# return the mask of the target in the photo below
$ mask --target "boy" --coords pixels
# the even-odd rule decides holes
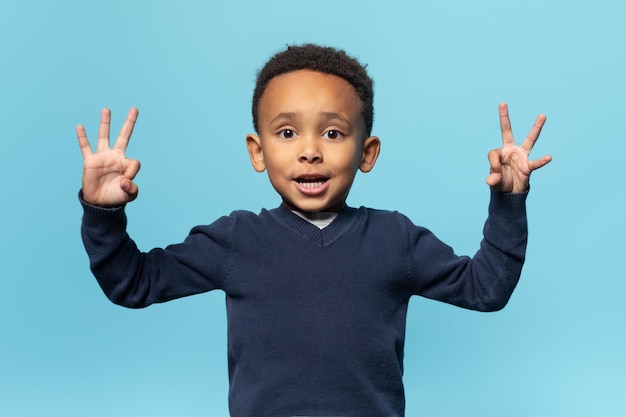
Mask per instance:
[[[97,153],[92,152],[83,127],[77,126],[77,135],[85,162],[81,195],[84,211],[82,233],[93,271],[106,295],[117,304],[137,308],[215,289],[226,292],[228,322],[229,404],[232,417],[345,416],[404,416],[404,395],[402,382],[405,323],[409,297],[420,295],[474,310],[491,311],[504,308],[518,280],[524,259],[527,235],[525,205],[530,173],[551,161],[549,155],[531,162],[528,157],[546,119],[541,115],[520,147],[514,144],[506,104],[499,107],[503,146],[489,153],[491,172],[486,181],[493,190],[481,248],[473,258],[456,256],[448,246],[397,212],[347,207],[345,201],[357,171],[370,172],[380,152],[380,140],[371,134],[373,107],[373,85],[363,66],[342,51],[313,45],[293,46],[271,58],[258,75],[252,110],[256,134],[248,134],[246,141],[251,163],[258,173],[267,170],[270,181],[283,200],[280,207],[255,214],[239,210],[207,226],[195,227],[183,243],[141,254],[127,234],[123,205],[137,197],[137,187],[132,181],[139,169],[139,162],[124,155],[138,112],[132,108],[113,147],[109,148],[110,111],[102,111]]]

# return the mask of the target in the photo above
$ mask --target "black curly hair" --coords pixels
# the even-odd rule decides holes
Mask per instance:
[[[252,101],[252,113],[254,128],[258,133],[258,109],[260,100],[268,84],[273,78],[285,73],[306,69],[334,75],[343,78],[353,86],[362,103],[362,114],[364,118],[366,127],[366,136],[370,136],[373,123],[373,81],[367,73],[365,66],[346,54],[343,50],[311,44],[287,46],[287,49],[273,56],[258,73]]]

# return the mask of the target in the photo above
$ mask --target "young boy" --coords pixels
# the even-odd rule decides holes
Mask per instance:
[[[531,162],[528,157],[546,119],[541,115],[520,147],[514,144],[506,104],[499,107],[503,146],[489,153],[491,172],[486,181],[493,190],[481,248],[473,258],[459,257],[427,230],[416,226],[398,212],[347,207],[345,202],[357,171],[369,172],[374,166],[380,151],[380,138],[371,135],[373,116],[373,85],[363,66],[342,51],[313,45],[293,46],[271,58],[258,75],[252,109],[255,133],[245,139],[254,170],[266,173],[282,200],[281,207],[256,213],[238,211],[207,226],[195,227],[183,243],[141,254],[126,232],[125,204],[137,197],[137,186],[132,182],[139,169],[139,162],[124,156],[138,113],[132,108],[112,149],[109,145],[110,111],[102,110],[97,152],[93,154],[82,125],[76,129],[84,160],[81,200],[84,207],[82,234],[92,270],[107,296],[116,304],[137,308],[215,289],[226,292],[228,321],[229,403],[232,417],[341,416],[404,416],[405,403],[402,380],[406,313],[410,296],[419,295],[475,310],[491,311],[503,308],[516,285],[524,262],[527,232],[525,205],[530,172],[550,162],[549,155]]]

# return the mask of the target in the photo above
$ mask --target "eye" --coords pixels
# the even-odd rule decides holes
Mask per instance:
[[[297,136],[296,132],[290,129],[284,129],[280,131],[279,130],[278,135],[279,137],[284,139],[288,139],[293,138]]]
[[[339,139],[343,137],[343,135],[340,131],[332,129],[324,133],[322,136],[329,139]]]

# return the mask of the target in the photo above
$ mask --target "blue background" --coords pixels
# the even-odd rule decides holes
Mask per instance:
[[[554,162],[534,174],[528,205],[530,229],[528,258],[520,284],[507,308],[493,315],[467,311],[419,298],[412,300],[408,320],[405,368],[407,416],[626,416],[626,328],[624,254],[625,73],[626,5],[616,0],[588,2],[557,0],[501,1],[490,0],[370,1],[180,1],[115,0],[107,1],[0,1],[0,178],[2,209],[0,223],[0,416],[227,416],[226,322],[223,292],[208,293],[136,311],[114,306],[104,297],[90,272],[79,234],[81,211],[77,198],[83,163],[74,133],[75,124],[83,123],[94,140],[102,106],[113,109],[112,131],[116,135],[129,107],[139,107],[141,115],[127,154],[142,161],[139,199],[128,207],[131,234],[143,250],[183,240],[191,226],[208,223],[235,209],[257,210],[280,203],[265,175],[252,171],[243,140],[252,127],[249,108],[256,70],[288,43],[313,42],[341,47],[366,63],[376,84],[374,133],[382,137],[382,154],[373,173],[358,176],[349,199],[350,204],[398,210],[430,229],[460,253],[473,253],[478,247],[488,199],[486,152],[500,145],[497,104],[507,100],[518,143],[525,136],[539,112],[548,114],[548,122],[532,155],[553,154]]]

